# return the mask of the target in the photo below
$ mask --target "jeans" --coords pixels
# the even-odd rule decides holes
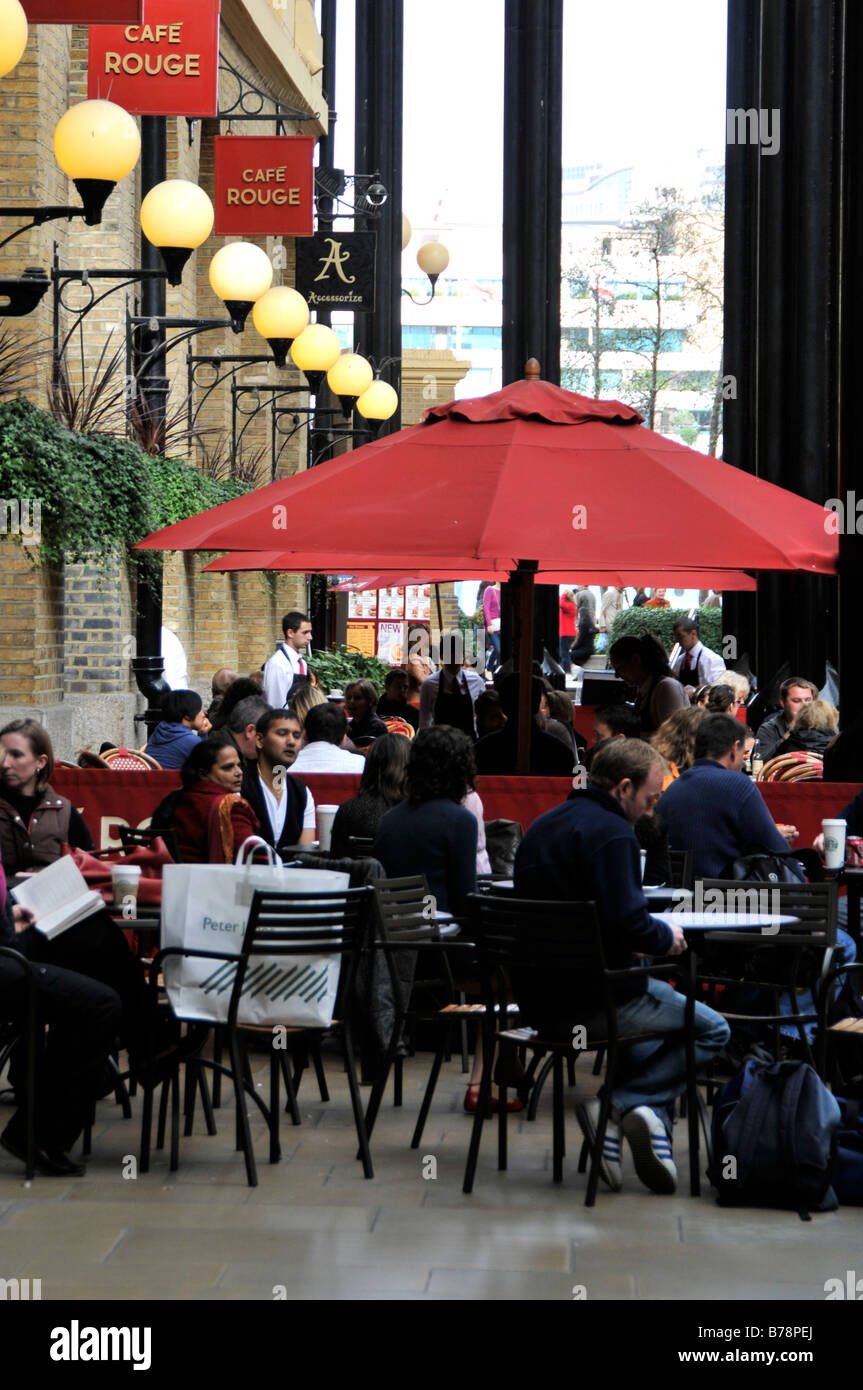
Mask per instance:
[[[659,1030],[669,1035],[662,1039],[640,1042],[621,1049],[611,1101],[620,1116],[642,1104],[654,1109],[663,1119],[669,1138],[672,1132],[673,1102],[686,1086],[686,1052],[683,1034],[687,998],[663,981],[649,979],[644,994],[621,1005],[618,1009],[621,1042],[630,1033]],[[727,1043],[730,1033],[728,1023],[711,1008],[696,1001],[694,1017],[695,1043],[695,1065],[697,1071]]]
[[[571,651],[574,641],[574,637],[570,636],[562,637],[559,638],[559,663],[563,668],[565,672],[569,672],[572,664]]]
[[[501,663],[501,638],[500,631],[492,632],[486,631],[487,642],[491,647],[491,656],[487,663],[487,669],[491,672],[497,669]]]

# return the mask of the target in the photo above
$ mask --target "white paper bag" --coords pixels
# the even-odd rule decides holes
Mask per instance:
[[[254,893],[259,890],[304,893],[341,891],[349,888],[349,875],[335,871],[284,867],[269,845],[253,836],[242,845],[234,865],[191,864],[165,865],[162,882],[161,947],[178,946],[239,956]],[[249,959],[238,1017],[245,1024],[326,1027],[331,1023],[339,981],[341,958],[337,956],[255,956]],[[237,966],[231,962],[169,956],[164,969],[166,991],[175,1014],[181,1018],[225,1023]],[[268,864],[258,865],[243,861],[260,846],[267,851]]]

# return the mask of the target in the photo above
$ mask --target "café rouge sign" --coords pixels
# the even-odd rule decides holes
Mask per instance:
[[[308,236],[313,232],[313,153],[315,141],[312,136],[219,136],[214,139],[215,165],[215,231],[217,235],[246,234]]]
[[[133,113],[143,115],[185,115],[193,117],[216,116],[218,109],[218,65],[220,0],[147,0],[144,22],[117,26],[90,26],[89,35],[88,97],[109,99]]]

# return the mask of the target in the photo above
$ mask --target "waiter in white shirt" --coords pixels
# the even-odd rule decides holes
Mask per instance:
[[[673,631],[675,639],[681,647],[681,652],[672,664],[672,673],[683,686],[695,689],[703,685],[713,685],[726,670],[725,663],[722,657],[703,645],[699,638],[697,621],[690,618],[682,618],[674,626]]]
[[[312,627],[308,617],[299,611],[291,611],[284,616],[282,623],[285,641],[278,644],[275,654],[266,662],[263,671],[263,696],[271,708],[281,709],[286,707],[289,697],[309,682],[308,667],[302,653],[307,649],[311,639]]]

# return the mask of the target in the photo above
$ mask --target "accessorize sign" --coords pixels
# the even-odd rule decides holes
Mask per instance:
[[[340,308],[352,310],[375,310],[375,231],[343,233],[335,231],[320,233],[298,243],[296,249],[295,286],[313,308]]]
[[[89,32],[88,98],[108,99],[136,115],[183,115],[193,117],[212,117],[218,113],[220,0],[146,0],[145,21],[121,26],[94,26]]]
[[[139,21],[143,18],[144,0],[23,0],[23,5],[28,21],[33,24],[45,23],[62,24],[82,23],[93,24],[113,24]]]
[[[214,140],[215,164],[215,234],[220,235],[285,235],[305,237],[312,235],[314,214],[313,183],[313,154],[315,142],[312,136],[217,136]]]

